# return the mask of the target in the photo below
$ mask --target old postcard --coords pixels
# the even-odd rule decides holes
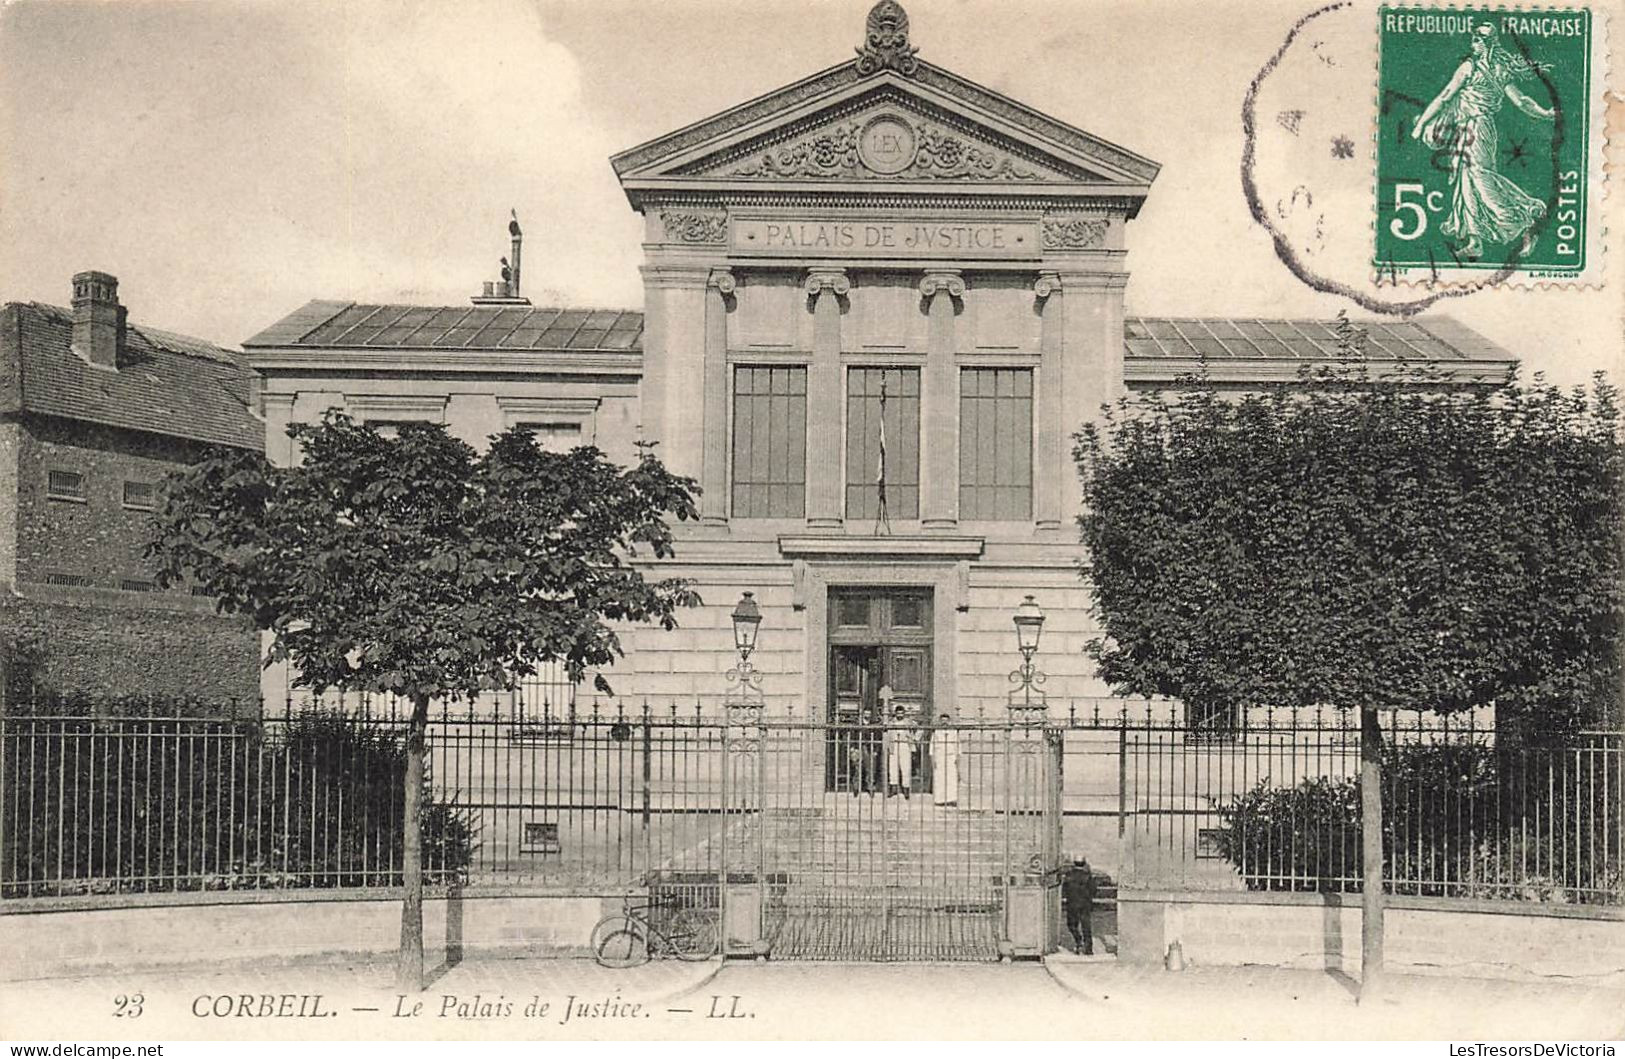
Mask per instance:
[[[1625,1031],[1625,439],[1616,387],[1623,371],[1620,4],[1408,4],[1361,0],[782,0],[15,1],[0,8],[0,265],[0,1036],[60,1049],[111,1043],[933,1039],[1611,1041]]]

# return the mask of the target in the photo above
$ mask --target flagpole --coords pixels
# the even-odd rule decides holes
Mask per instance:
[[[887,377],[882,369],[879,408],[879,447],[877,474],[877,488],[878,500],[875,532],[877,536],[883,533],[889,535],[890,530],[887,503],[886,477],[887,471],[887,454],[885,420],[887,400]]]

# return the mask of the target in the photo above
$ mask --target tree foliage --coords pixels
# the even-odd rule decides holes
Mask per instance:
[[[1620,556],[1625,478],[1616,391],[1599,376],[1588,391],[1517,383],[1467,392],[1413,377],[1374,378],[1356,364],[1261,392],[1227,395],[1198,379],[1188,391],[1127,399],[1075,438],[1087,512],[1080,521],[1106,637],[1091,646],[1104,679],[1128,693],[1169,695],[1218,707],[1328,705],[1453,711],[1494,703],[1502,719],[1522,719],[1525,733],[1550,737],[1617,711],[1623,612]]]
[[[427,697],[468,698],[531,674],[540,661],[562,660],[574,680],[622,655],[614,622],[655,622],[672,629],[679,609],[700,602],[685,580],[648,581],[630,561],[640,553],[660,558],[672,556],[671,518],[695,518],[693,481],[670,474],[645,446],[636,465],[623,469],[589,446],[562,453],[545,451],[521,428],[497,435],[482,454],[434,424],[408,423],[392,439],[332,411],[319,423],[288,428],[304,456],[296,467],[276,468],[257,453],[219,452],[169,481],[148,551],[162,585],[189,577],[226,611],[244,613],[275,636],[267,661],[291,661],[301,682],[318,691],[335,688],[391,693],[416,701]]]

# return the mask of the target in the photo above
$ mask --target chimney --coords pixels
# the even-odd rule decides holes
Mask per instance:
[[[74,352],[96,366],[117,370],[119,357],[124,344],[126,325],[126,309],[118,303],[116,277],[99,271],[84,271],[73,276],[73,300],[72,347]]]
[[[517,298],[521,296],[521,263],[522,233],[517,218],[516,211],[511,211],[511,219],[509,227],[511,238],[511,296]]]
[[[476,305],[530,305],[529,301],[522,296],[520,284],[520,261],[522,237],[516,213],[510,210],[509,232],[511,239],[511,261],[507,256],[500,259],[500,279],[496,281],[484,281],[481,293],[472,298],[471,302]]]

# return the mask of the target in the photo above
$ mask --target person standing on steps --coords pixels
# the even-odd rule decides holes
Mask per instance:
[[[1075,858],[1063,882],[1062,891],[1062,903],[1068,929],[1074,938],[1076,952],[1086,955],[1093,955],[1091,917],[1096,891],[1096,886],[1092,871],[1085,857],[1080,854]]]
[[[891,711],[890,724],[885,735],[886,763],[886,795],[890,796],[893,786],[898,787],[905,799],[910,797],[913,771],[913,757],[918,739],[917,727],[908,716],[905,706],[898,705]],[[883,687],[880,692],[882,701],[889,704],[892,694],[889,687]]]
[[[952,725],[950,714],[944,711],[939,717],[937,725],[930,736],[929,745],[932,768],[932,782],[933,800],[936,805],[957,806],[958,769],[960,746],[959,732]]]

